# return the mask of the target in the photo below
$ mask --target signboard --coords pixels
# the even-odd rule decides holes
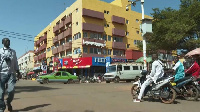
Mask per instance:
[[[41,66],[42,72],[42,74],[47,74],[47,65],[43,65]]]
[[[87,68],[91,66],[92,64],[92,57],[85,57],[83,58],[64,58],[62,61],[63,67],[68,68]]]
[[[102,57],[92,57],[92,66],[106,66],[106,58]]]

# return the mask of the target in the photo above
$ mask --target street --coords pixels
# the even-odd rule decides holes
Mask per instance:
[[[15,97],[12,103],[14,112],[68,112],[192,112],[199,112],[200,108],[200,102],[189,101],[177,99],[175,104],[164,104],[159,101],[154,102],[150,102],[146,100],[140,103],[132,103],[132,97],[130,93],[130,89],[133,83],[123,83],[125,82],[117,83],[99,83],[67,84],[59,83],[39,84],[38,82],[29,80],[19,80],[16,85],[16,92]]]

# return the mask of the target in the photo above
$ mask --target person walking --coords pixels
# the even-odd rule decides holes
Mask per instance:
[[[11,103],[14,97],[14,91],[16,80],[16,74],[17,72],[17,77],[21,76],[20,75],[19,68],[18,64],[15,50],[11,49],[10,46],[10,42],[9,38],[3,38],[2,41],[2,45],[3,43],[4,47],[0,49],[0,112],[4,112],[6,108],[6,104],[8,108],[8,111],[12,111],[13,109]],[[8,99],[7,97],[6,103],[4,100],[5,88],[6,90],[5,85],[7,85]]]

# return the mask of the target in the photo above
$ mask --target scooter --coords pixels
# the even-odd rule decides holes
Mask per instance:
[[[144,94],[144,96],[149,96],[147,97],[155,99],[157,98],[161,99],[161,100],[163,103],[168,104],[173,103],[176,97],[176,92],[170,83],[173,79],[173,77],[165,77],[158,79],[156,83],[158,84],[152,84],[146,87]],[[137,98],[138,96],[142,85],[146,79],[146,77],[148,73],[146,70],[142,70],[141,75],[142,75],[139,79],[138,77],[138,81],[134,82],[132,87],[131,89],[131,93],[133,97],[133,99]],[[151,76],[150,78],[152,78]]]

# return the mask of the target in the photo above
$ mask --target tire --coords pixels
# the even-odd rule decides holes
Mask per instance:
[[[48,84],[49,82],[48,78],[44,78],[42,82],[44,84]]]
[[[185,88],[186,86],[187,92],[184,88],[184,92],[183,95],[185,99],[189,101],[193,101],[198,100],[199,92],[197,88],[193,85],[186,85]]]
[[[138,85],[133,85],[131,88],[131,94],[134,100],[135,99],[137,98],[139,94],[138,93],[138,89],[139,91]]]
[[[200,96],[200,85],[196,86],[197,87],[199,94],[199,98]]]
[[[169,96],[166,98],[164,98],[160,97],[161,101],[166,104],[170,104],[173,103],[176,97],[176,91],[172,88],[174,87],[169,86],[165,86],[161,89],[164,91],[166,91],[166,88],[169,93]]]
[[[40,84],[43,84],[43,82],[40,82]]]
[[[70,84],[74,83],[73,79],[69,79],[68,82],[68,84]]]
[[[110,83],[110,81],[106,81],[106,83]]]
[[[119,77],[115,77],[114,81],[115,83],[119,83],[120,78]]]

